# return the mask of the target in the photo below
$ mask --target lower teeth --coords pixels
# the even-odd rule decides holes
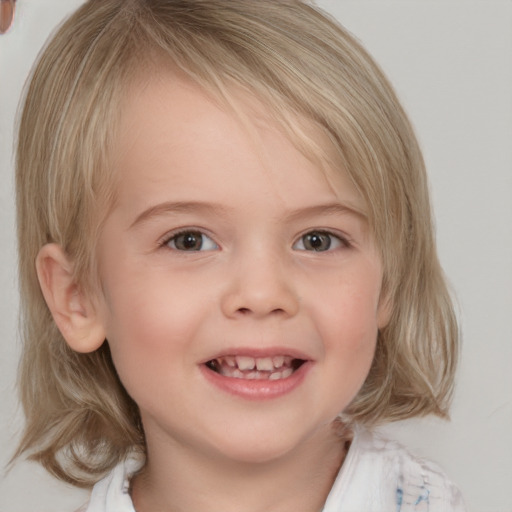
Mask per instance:
[[[295,371],[291,368],[287,368],[282,371],[266,372],[255,371],[243,372],[237,369],[230,369],[219,373],[224,376],[227,377],[250,380],[278,380],[283,379],[288,377]]]

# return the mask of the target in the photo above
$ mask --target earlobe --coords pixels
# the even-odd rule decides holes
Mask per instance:
[[[69,346],[77,352],[92,352],[101,346],[105,339],[104,327],[90,298],[83,293],[75,280],[72,263],[62,247],[56,244],[48,244],[42,247],[36,259],[36,270],[43,295],[56,324]]]

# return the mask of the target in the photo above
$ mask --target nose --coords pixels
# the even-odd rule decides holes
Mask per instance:
[[[295,316],[299,309],[299,297],[297,293],[292,266],[274,255],[252,254],[252,255],[231,263],[228,271],[229,275],[221,302],[222,311],[227,317],[234,318],[245,316],[250,316],[254,318],[261,318],[272,316],[287,318]]]

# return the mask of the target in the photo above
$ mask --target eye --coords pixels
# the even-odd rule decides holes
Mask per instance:
[[[196,251],[211,251],[219,248],[217,244],[209,237],[199,231],[191,230],[179,232],[173,235],[165,241],[164,245],[174,250],[191,252]]]
[[[345,246],[348,246],[348,243],[337,236],[331,233],[324,231],[311,231],[302,236],[292,247],[297,250],[308,251],[323,252]]]

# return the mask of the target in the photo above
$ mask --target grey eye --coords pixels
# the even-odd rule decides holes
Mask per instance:
[[[302,236],[294,245],[293,248],[297,250],[321,252],[337,248],[343,245],[343,243],[340,238],[328,232],[322,231],[312,231]]]
[[[217,244],[210,238],[204,234],[198,231],[186,231],[174,235],[169,239],[166,245],[172,249],[183,251],[203,251],[214,250],[218,248]]]

